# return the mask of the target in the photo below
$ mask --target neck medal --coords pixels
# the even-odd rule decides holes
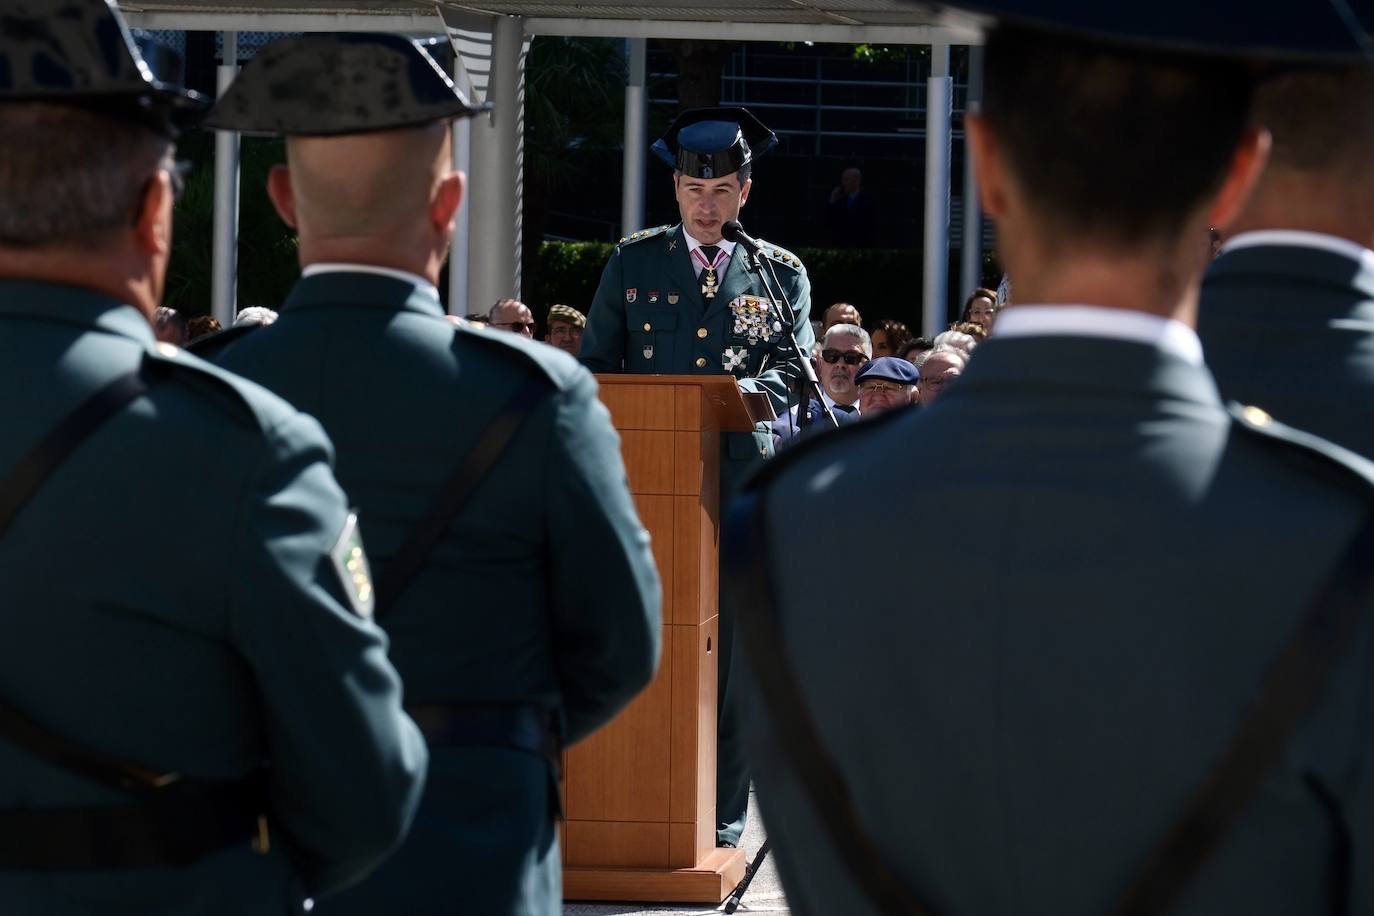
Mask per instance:
[[[718,287],[716,272],[714,267],[708,267],[704,273],[701,291],[703,297],[709,300],[713,299],[716,294]]]

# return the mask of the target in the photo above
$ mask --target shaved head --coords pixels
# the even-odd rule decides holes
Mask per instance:
[[[287,140],[287,155],[295,195],[297,228],[303,234],[318,240],[356,238],[390,232],[413,223],[417,213],[426,212],[436,185],[450,169],[450,131],[447,122],[437,122],[417,128],[328,137],[292,137]]]

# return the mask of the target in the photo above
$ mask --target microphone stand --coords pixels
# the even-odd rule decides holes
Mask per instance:
[[[737,232],[734,241],[744,249],[746,268],[759,276],[770,304],[787,331],[787,338],[798,357],[803,378],[800,380],[802,395],[808,399],[813,395],[831,428],[837,428],[839,424],[825,398],[809,354],[802,353],[795,335],[795,309],[788,298],[770,262],[765,258],[761,258],[757,247],[745,241],[743,232]],[[784,317],[779,300],[786,305],[787,313],[791,318]],[[799,425],[801,420],[801,414],[805,404],[799,406]],[[763,270],[760,261],[767,264],[767,273]],[[769,275],[773,281],[770,288]]]

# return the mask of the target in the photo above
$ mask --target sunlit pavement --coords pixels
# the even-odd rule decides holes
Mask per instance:
[[[650,905],[634,903],[564,903],[563,916],[710,916],[721,912],[721,908],[702,904],[684,904]],[[738,914],[786,914],[790,913],[771,855],[765,859],[759,874],[754,878],[739,910]],[[764,841],[765,835],[754,798],[751,794],[748,826],[743,837],[743,844],[750,861]]]

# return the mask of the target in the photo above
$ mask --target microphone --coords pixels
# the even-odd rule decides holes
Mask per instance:
[[[751,252],[757,254],[761,248],[760,243],[744,231],[740,222],[736,220],[729,220],[724,223],[721,228],[722,237],[727,240],[741,245]]]

